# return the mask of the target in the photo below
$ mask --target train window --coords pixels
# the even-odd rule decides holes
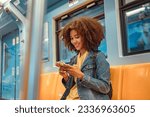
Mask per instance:
[[[135,4],[125,5],[119,9],[121,9],[121,14],[120,14],[122,22],[121,26],[122,32],[122,39],[123,51],[123,55],[128,55],[137,54],[141,53],[150,52],[150,3],[145,1],[149,1],[147,0],[143,1],[145,2],[141,1],[133,2]]]
[[[4,76],[8,68],[8,63],[10,54],[9,56],[9,54],[11,53],[7,52],[8,48],[8,45],[5,43],[3,43],[3,74]]]
[[[104,9],[103,0],[99,0],[97,1],[84,6],[82,6],[82,8],[76,10],[60,17],[56,19],[56,31],[57,39],[56,43],[57,49],[57,61],[61,60],[65,62],[68,62],[73,55],[75,55],[75,52],[72,52],[70,51],[66,48],[62,39],[59,39],[59,34],[64,25],[72,19],[76,17],[85,16],[89,16],[98,20],[98,22],[100,22],[104,28],[105,29],[104,11]],[[98,49],[101,50],[107,57],[107,51],[106,47],[107,49],[106,39],[103,39],[103,40],[100,45]]]

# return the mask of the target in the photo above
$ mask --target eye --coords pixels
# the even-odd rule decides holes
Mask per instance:
[[[71,38],[70,36],[70,40],[73,40],[72,36]]]
[[[78,35],[76,35],[75,38],[77,38],[77,39],[81,37]]]

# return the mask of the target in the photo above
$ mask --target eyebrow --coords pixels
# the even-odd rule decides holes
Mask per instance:
[[[79,34],[75,34],[74,36],[81,36]],[[69,37],[72,38],[72,36]]]

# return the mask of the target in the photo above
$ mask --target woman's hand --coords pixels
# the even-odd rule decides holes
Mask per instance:
[[[59,72],[59,74],[66,80],[64,81],[68,81],[69,74],[60,67]]]
[[[78,78],[82,80],[82,79],[84,75],[83,71],[82,73],[81,70],[77,67],[79,66],[73,65],[75,66],[72,66],[68,64],[64,64],[63,66],[63,70],[64,70],[71,75]]]
[[[64,65],[62,64],[66,64],[61,62],[56,62],[56,66],[59,67],[59,73],[65,80],[66,82],[68,80],[69,74],[64,70],[62,66]]]
[[[58,67],[63,67],[61,66],[65,65],[65,63],[61,61],[58,61],[58,63],[57,61],[55,65]]]

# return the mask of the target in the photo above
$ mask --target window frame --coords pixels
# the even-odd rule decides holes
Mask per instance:
[[[128,52],[128,43],[127,45],[128,41],[128,37],[126,29],[127,29],[126,24],[126,17],[125,12],[129,10],[137,7],[144,4],[149,3],[149,0],[138,0],[125,4],[125,0],[120,0],[119,3],[120,19],[121,32],[122,44],[122,52],[123,56],[127,56],[131,55],[140,54],[148,52],[150,52],[150,50],[146,50],[134,52]]]

